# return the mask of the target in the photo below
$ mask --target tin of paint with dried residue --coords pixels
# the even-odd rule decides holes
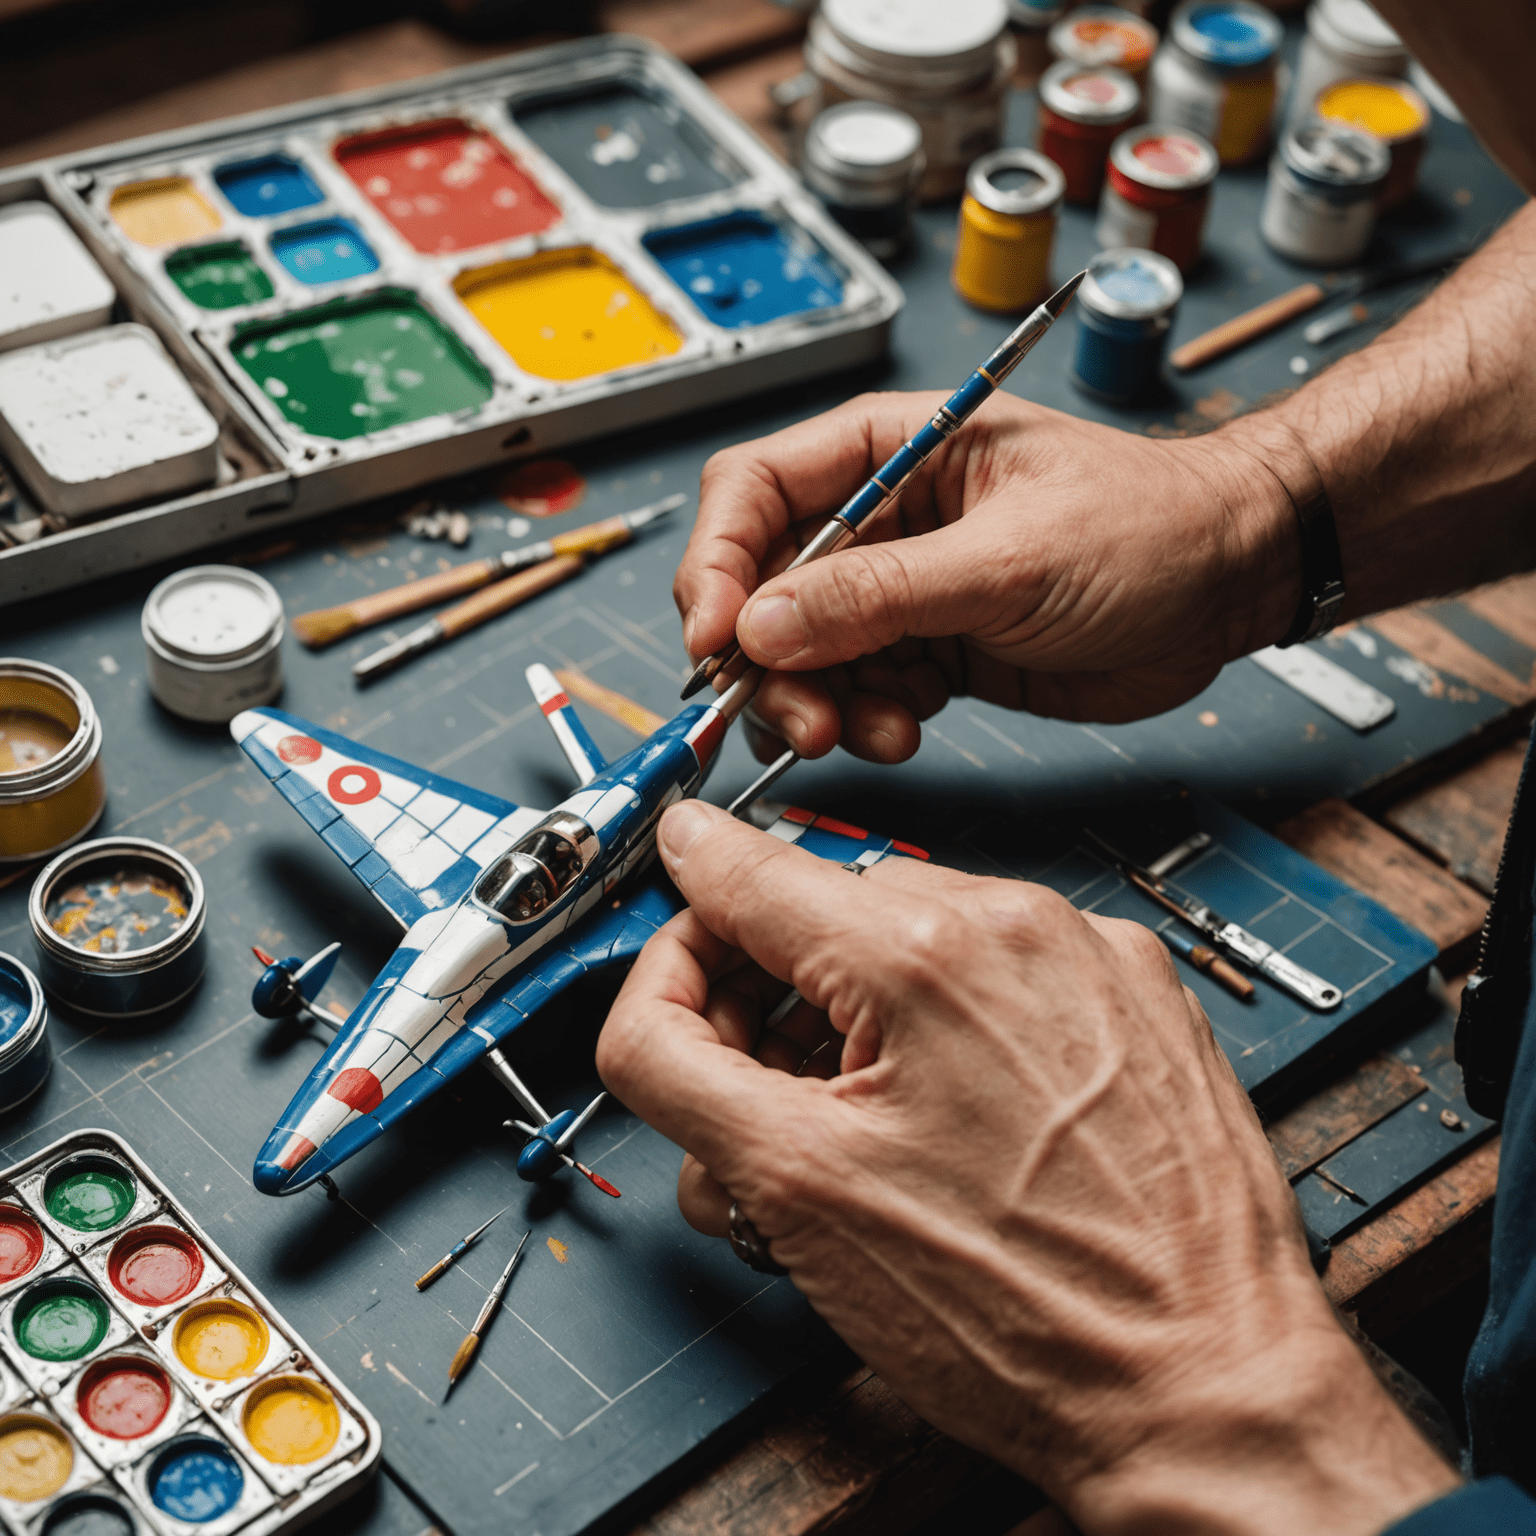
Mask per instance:
[[[101,816],[107,795],[101,759],[102,728],[88,692],[72,677],[51,665],[22,658],[0,658],[0,864],[26,862],[51,856],[86,834]]]
[[[1386,146],[1373,137],[1339,124],[1317,121],[1288,131],[1272,161],[1260,225],[1262,236],[1273,249],[1292,260],[1323,266],[1351,265],[1362,259],[1376,224],[1376,200],[1388,172],[1390,156]]]

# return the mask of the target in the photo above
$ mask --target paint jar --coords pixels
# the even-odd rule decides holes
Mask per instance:
[[[49,996],[82,1013],[111,1017],[134,1017],[168,1007],[187,995],[201,979],[205,962],[204,930],[206,907],[203,885],[193,865],[176,851],[143,838],[116,836],[87,842],[59,856],[42,871],[31,890],[28,910],[37,952],[39,975]]]
[[[1090,67],[1064,62],[1051,66],[1039,83],[1039,148],[1061,168],[1065,181],[1065,200],[1071,203],[1094,204],[1102,191],[1110,148],[1118,134],[1139,114],[1141,97],[1137,84],[1126,72],[1110,67]]]
[[[1261,156],[1268,147],[1277,102],[1279,50],[1284,28],[1271,10],[1246,0],[1185,0],[1172,14],[1167,39],[1155,57],[1150,74],[1149,115],[1156,122],[1190,129],[1214,144],[1222,166],[1247,164]]]
[[[155,699],[173,714],[195,721],[226,723],[242,710],[271,702],[281,691],[283,680],[281,645],[285,624],[282,602],[274,587],[262,577],[240,567],[209,565],[186,568],[164,579],[150,592],[141,619],[150,689]]]
[[[1065,183],[1057,163],[1038,152],[1025,149],[1001,149],[979,158],[970,170],[960,211],[951,284],[964,301],[983,309],[1009,314],[1038,302],[1047,293],[1052,249]]]
[[[8,954],[0,953],[0,1112],[14,1108],[39,1091],[51,1069],[51,1050],[47,1036],[48,1012],[39,979],[23,963]],[[26,1269],[10,1272],[5,1260],[19,1235],[8,1228],[0,1232],[0,1281],[16,1277]]]
[[[1291,103],[1291,122],[1305,122],[1312,116],[1317,95],[1336,80],[1365,76],[1402,78],[1408,73],[1410,55],[1396,32],[1366,0],[1315,0],[1307,12],[1305,36],[1301,45]]]
[[[923,201],[949,198],[962,188],[970,162],[1001,142],[1004,101],[1017,58],[1004,0],[951,0],[939,6],[928,0],[825,0],[811,20],[804,51],[806,66],[817,82],[811,103],[812,113],[849,99],[881,101],[910,114],[921,126],[926,165],[918,193]]]
[[[1362,258],[1376,224],[1376,200],[1389,168],[1389,151],[1377,138],[1338,124],[1317,121],[1287,131],[1272,161],[1259,227],[1265,240],[1276,252],[1295,261],[1323,266],[1351,265]]]
[[[89,695],[75,679],[51,665],[19,658],[0,658],[0,864],[31,861],[50,856],[84,836],[97,822],[105,805],[106,783],[100,756],[102,735],[100,723]]]
[[[1066,7],[1062,0],[1045,0],[1040,5],[1027,0],[1007,0],[1009,28],[1016,47],[1016,61],[1012,84],[1021,89],[1033,87],[1053,61],[1049,46],[1049,31],[1062,15]]]
[[[1150,124],[1123,132],[1112,146],[1094,236],[1104,249],[1131,247],[1151,250],[1172,260],[1181,273],[1188,273],[1200,258],[1211,185],[1218,171],[1217,153],[1207,141],[1191,132]]]
[[[1399,79],[1350,78],[1333,83],[1319,92],[1314,105],[1318,118],[1350,126],[1375,136],[1389,148],[1390,167],[1377,199],[1377,213],[1384,213],[1410,199],[1416,190],[1419,168],[1427,143],[1431,112],[1423,96],[1412,86]]]
[[[909,114],[877,102],[850,101],[825,109],[809,124],[804,138],[801,171],[807,183],[823,201],[832,217],[881,261],[897,256],[909,237],[911,211],[925,167],[921,127]]]
[[[1052,27],[1049,36],[1050,51],[1056,60],[1086,66],[1106,66],[1120,69],[1138,80],[1144,76],[1159,41],[1156,29],[1142,17],[1124,8],[1106,5],[1085,5],[1074,8]]]
[[[1093,257],[1077,294],[1077,342],[1072,381],[1085,392],[1112,403],[1129,403],[1147,396],[1159,380],[1167,338],[1184,289],[1178,269],[1168,258],[1146,250],[1121,249],[1102,252]]]

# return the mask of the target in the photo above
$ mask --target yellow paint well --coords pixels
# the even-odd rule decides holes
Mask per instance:
[[[333,1449],[340,1434],[340,1415],[331,1393],[323,1384],[305,1377],[284,1376],[271,1379],[252,1389],[243,1412],[245,1433],[255,1451],[269,1462],[282,1465],[304,1465],[320,1459]]]
[[[1381,139],[1389,141],[1419,132],[1425,126],[1426,116],[1418,101],[1390,82],[1370,80],[1346,80],[1326,88],[1318,97],[1316,105],[1319,116],[1359,128]]]
[[[679,351],[683,340],[676,329],[610,260],[590,248],[544,252],[526,259],[468,271],[454,281],[460,298],[499,345],[527,372],[551,380],[574,380],[669,356]]]
[[[0,1496],[19,1502],[33,1502],[53,1495],[68,1479],[73,1467],[73,1446],[61,1428],[37,1416],[18,1413],[0,1420]]]
[[[186,177],[173,177],[128,184],[114,190],[110,202],[111,216],[131,239],[146,246],[158,246],[189,241],[214,232],[222,226],[220,217]]]
[[[190,1370],[207,1379],[228,1381],[252,1373],[259,1367],[267,1352],[270,1337],[266,1323],[253,1309],[233,1299],[214,1299],[195,1305],[182,1316],[175,1329],[174,1344],[177,1355]]]

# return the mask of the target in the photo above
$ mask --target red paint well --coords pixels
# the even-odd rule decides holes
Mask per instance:
[[[420,252],[440,254],[464,250],[544,230],[560,220],[560,211],[495,139],[459,120],[440,120],[342,140],[333,149],[336,160],[376,207]]]
[[[109,1257],[108,1274],[112,1284],[121,1294],[142,1305],[154,1307],[167,1305],[183,1298],[195,1289],[203,1273],[204,1262],[201,1250],[191,1237],[175,1228],[163,1226],[148,1226],[126,1233],[114,1246]]]
[[[327,1094],[362,1114],[370,1113],[382,1101],[383,1089],[379,1078],[369,1070],[358,1068],[348,1068],[339,1073],[326,1089]]]
[[[292,765],[307,764],[318,760],[323,750],[320,743],[312,738],[298,734],[285,737],[279,741],[276,750],[281,760]]]
[[[137,1439],[153,1431],[164,1420],[171,1403],[171,1387],[166,1373],[153,1363],[135,1356],[104,1359],[87,1369],[77,1390],[77,1408],[83,1421],[97,1433],[119,1440]]]
[[[12,1206],[0,1206],[0,1284],[23,1277],[40,1261],[44,1248],[44,1237],[36,1221],[24,1211]]]

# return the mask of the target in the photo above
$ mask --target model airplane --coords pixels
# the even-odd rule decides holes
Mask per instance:
[[[729,724],[751,698],[761,677],[755,667],[710,705],[689,705],[623,758],[607,765],[552,673],[539,664],[526,669],[529,685],[582,787],[546,814],[419,769],[276,709],[249,709],[230,722],[233,737],[284,796],[406,930],[398,947],[303,1084],[256,1158],[253,1182],[265,1194],[290,1195],[323,1179],[413,1107],[476,1062],[484,1062],[513,1095],[529,1119],[509,1122],[529,1137],[517,1162],[522,1177],[541,1180],[569,1165],[611,1195],[619,1192],[574,1157],[574,1139],[602,1101],[552,1116],[541,1107],[501,1053],[500,1044],[573,980],[606,965],[631,961],[649,937],[682,907],[681,899],[664,877],[647,874],[663,809],[698,792]],[[767,830],[838,863],[871,863],[893,854],[927,858],[923,851],[793,807],[774,807]],[[253,1000],[262,1013],[291,1011],[314,1001],[336,961],[334,944],[305,963],[268,957]]]

